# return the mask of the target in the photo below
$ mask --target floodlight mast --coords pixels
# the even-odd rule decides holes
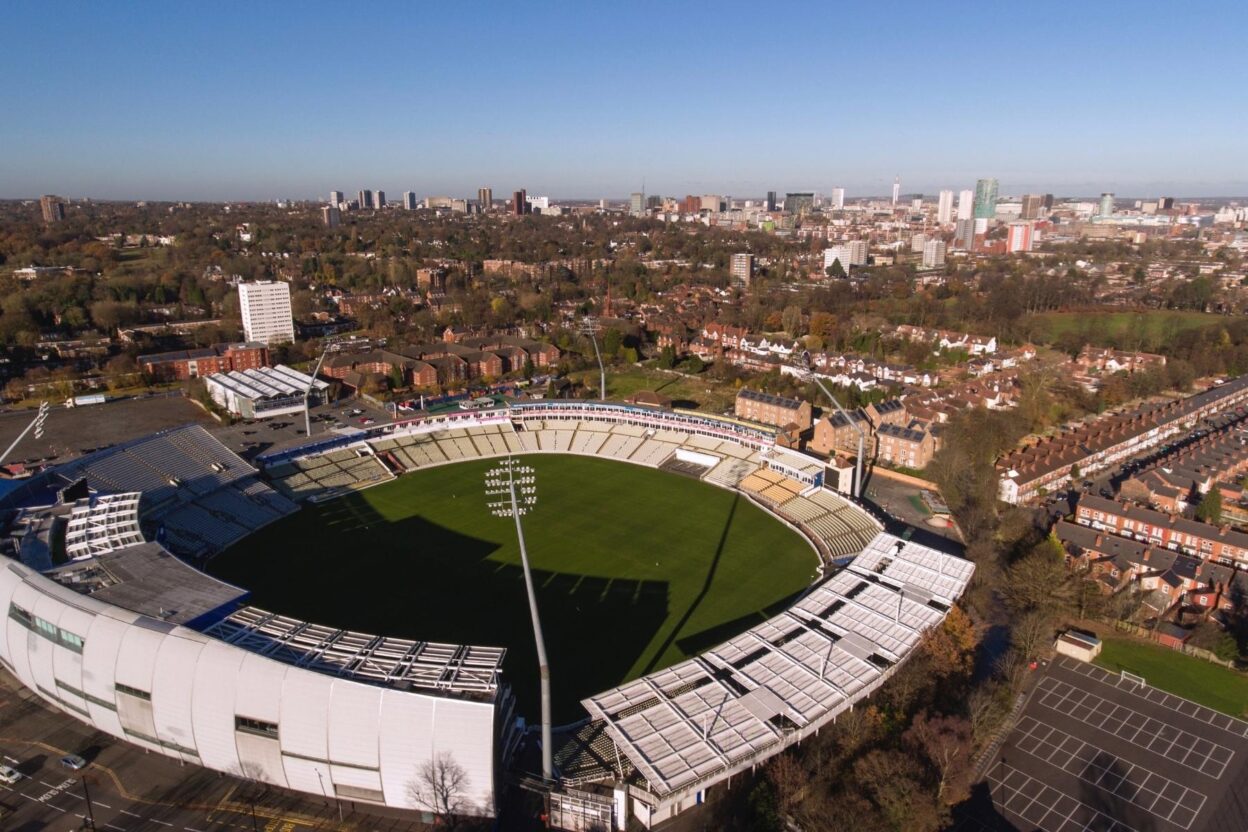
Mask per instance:
[[[42,401],[39,407],[37,414],[27,426],[9,446],[5,450],[0,456],[0,463],[7,459],[16,447],[26,436],[33,429],[35,432],[35,438],[42,438],[43,428],[49,414],[49,405],[47,401]]]
[[[858,433],[858,446],[855,477],[853,485],[853,496],[858,499],[861,495],[861,490],[865,436],[864,432],[857,422],[851,418],[841,406],[837,400],[818,376],[813,376],[816,383],[848,423]]]
[[[305,436],[311,438],[310,415],[310,401],[311,393],[315,385],[317,376],[330,348],[328,344],[323,351],[317,363],[313,372],[308,386],[304,393],[305,411]]]
[[[492,513],[501,517],[512,516],[515,524],[538,658],[541,695],[541,729],[543,778],[548,782],[553,780],[552,722],[549,667],[535,591],[520,517],[536,503],[536,481],[532,468],[519,464],[513,458],[509,457],[486,474],[486,495],[503,497],[498,502],[489,503]],[[517,472],[521,475],[519,482],[521,496],[517,496]],[[506,480],[501,477],[505,470]]]
[[[606,401],[606,389],[605,368],[596,338],[598,327],[597,321],[588,317],[584,319],[582,327],[583,332],[589,336],[594,348],[596,357],[600,370],[600,401]]]

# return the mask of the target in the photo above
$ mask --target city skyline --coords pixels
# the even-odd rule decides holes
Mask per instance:
[[[569,199],[624,198],[631,192],[749,194],[845,187],[848,195],[887,195],[897,174],[904,194],[966,188],[982,177],[998,178],[1003,193],[1229,196],[1248,193],[1248,178],[1236,153],[1248,119],[1234,106],[1242,72],[1167,72],[1165,62],[1191,54],[1230,54],[1248,18],[1243,6],[1211,2],[1206,14],[1175,17],[1147,4],[1078,6],[1079,27],[1060,6],[1028,19],[1028,42],[1044,46],[1037,54],[1019,52],[1016,17],[1008,9],[940,10],[908,2],[886,10],[833,5],[759,17],[756,7],[729,4],[712,18],[688,9],[478,9],[384,6],[368,17],[327,5],[255,10],[223,39],[219,21],[186,9],[81,7],[61,16],[36,3],[18,3],[9,9],[13,74],[6,153],[0,160],[0,199],[54,193],[103,199],[210,200],[323,199],[328,188],[376,187],[469,197],[483,186]],[[1138,95],[1141,72],[1150,97],[1167,102],[1164,120]],[[351,60],[351,43],[369,42],[368,61]],[[1137,64],[1142,53],[1159,57],[1152,68]],[[1028,94],[1016,95],[1021,74]]]

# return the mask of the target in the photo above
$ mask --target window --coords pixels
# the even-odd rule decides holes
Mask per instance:
[[[35,623],[36,632],[52,641],[58,641],[58,629],[56,625],[36,616]]]
[[[235,725],[236,731],[254,734],[261,736],[276,738],[278,737],[278,724],[236,715],[235,720]]]
[[[117,692],[129,695],[143,700],[150,701],[151,697],[150,692],[145,691],[120,683],[115,683],[115,689]]]
[[[11,602],[9,610],[9,617],[21,623],[28,628],[33,628],[33,616],[27,611],[16,604]]]
[[[82,653],[85,642],[82,637],[61,628],[58,632],[60,643],[67,648],[78,653]]]

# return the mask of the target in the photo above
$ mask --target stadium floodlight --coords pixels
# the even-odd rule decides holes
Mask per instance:
[[[820,378],[815,374],[813,377],[816,383],[846,421],[858,433],[858,449],[856,463],[856,471],[853,486],[853,495],[856,499],[861,497],[861,487],[863,472],[863,458],[865,450],[865,433],[856,421],[850,417]]]
[[[600,370],[600,401],[606,401],[606,389],[605,368],[599,348],[596,336],[599,330],[598,320],[588,317],[582,320],[581,331],[589,337],[594,347],[595,353]]]
[[[317,376],[326,357],[331,347],[327,344],[320,357],[311,376],[308,386],[304,393],[305,415],[305,436],[310,439],[311,435],[310,416],[310,400],[312,391],[315,385]]]
[[[42,438],[44,425],[50,412],[50,407],[48,401],[43,401],[39,406],[37,414],[27,426],[0,456],[0,463],[3,463],[27,434],[34,430],[36,439]]]
[[[549,667],[531,570],[528,558],[521,517],[532,509],[537,501],[536,477],[533,468],[511,457],[507,457],[486,473],[484,482],[488,509],[497,517],[514,519],[537,651],[541,692],[541,729],[543,777],[548,782],[553,780],[552,724]]]

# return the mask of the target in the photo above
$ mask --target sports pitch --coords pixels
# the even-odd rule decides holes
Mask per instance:
[[[538,503],[523,521],[551,663],[555,720],[563,723],[584,715],[577,702],[585,696],[671,664],[721,642],[779,609],[814,579],[819,559],[806,540],[739,495],[689,478],[629,464],[577,456],[531,455],[523,459],[537,471]],[[494,517],[486,508],[483,478],[496,461],[478,460],[416,471],[391,482],[319,505],[313,505],[243,540],[210,562],[208,572],[252,591],[254,605],[332,626],[423,640],[503,646],[509,649],[505,667],[524,716],[537,718],[536,659],[513,521]]]

